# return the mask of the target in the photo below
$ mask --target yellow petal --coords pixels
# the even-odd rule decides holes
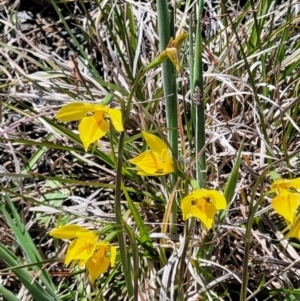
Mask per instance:
[[[217,211],[218,210],[226,209],[227,205],[227,203],[225,198],[219,191],[213,190],[208,190],[207,197],[211,200],[213,204]]]
[[[108,270],[110,261],[105,255],[106,251],[106,247],[100,247],[97,251],[86,263],[86,267],[91,277],[91,281],[94,282],[100,275]]]
[[[96,239],[93,243],[88,239],[89,240],[78,239],[74,239],[69,246],[67,252],[65,259],[65,264],[67,265],[72,261],[80,261],[80,265],[82,265],[86,263],[86,261],[90,259],[94,252],[96,248],[96,244],[97,240]]]
[[[216,209],[213,204],[209,203],[203,198],[198,199],[194,199],[191,195],[189,195],[183,199],[181,203],[181,209],[183,213],[183,219],[185,220],[190,217],[192,216],[198,218],[204,225],[208,230],[211,229],[214,219],[214,217],[216,213]]]
[[[297,219],[293,225],[291,229],[285,236],[285,238],[295,237],[296,238],[300,239],[300,219],[298,215]]]
[[[175,172],[174,171],[174,165],[171,157],[169,153],[169,150],[166,149],[165,151],[164,149],[161,155],[163,159],[164,166],[163,171],[163,173],[167,174]]]
[[[214,206],[210,203],[205,202],[203,203],[198,201],[197,206],[193,206],[192,209],[191,214],[199,219],[204,224],[208,231],[209,230],[210,230],[212,226],[216,212],[216,210]]]
[[[177,72],[181,71],[180,70],[180,64],[178,54],[177,48],[168,48],[166,49],[167,53],[167,54],[170,60],[171,60],[175,67]]]
[[[99,112],[103,112],[107,114],[108,114],[108,110],[109,110],[107,105],[96,104],[95,106],[94,104],[94,112],[101,111]]]
[[[144,131],[142,133],[145,140],[151,150],[151,151],[155,152],[160,153],[165,149],[169,149],[168,148],[165,142],[156,136],[152,134],[148,133]]]
[[[82,119],[88,112],[92,112],[94,107],[94,105],[92,104],[79,102],[75,102],[67,105],[61,108],[56,115],[55,118],[62,121],[74,121]]]
[[[184,33],[180,33],[173,41],[172,39],[170,46],[172,47],[176,47],[178,52],[179,52],[180,49],[184,41],[188,35],[188,33],[182,32]]]
[[[154,135],[143,131],[143,135],[147,143],[151,150],[144,152],[135,158],[129,160],[129,162],[136,165],[140,169],[138,172],[139,175],[154,176],[158,176],[168,174],[174,172],[174,167],[173,162],[171,158],[166,144],[161,139]]]
[[[298,193],[294,193],[290,192],[287,190],[282,190],[277,197],[275,197],[272,201],[272,206],[275,211],[279,214],[283,216],[288,222],[293,223],[294,223],[295,215],[298,208],[300,204],[300,194]]]
[[[108,130],[109,126],[108,122],[104,119],[104,113],[99,111],[100,112],[96,112],[93,116],[85,117],[82,119],[78,127],[79,131],[80,138],[83,143],[83,145],[86,152],[90,144],[98,140],[104,136]]]
[[[115,130],[119,132],[124,131],[122,120],[122,114],[120,110],[118,109],[108,109],[108,114],[111,121],[115,129]]]
[[[171,159],[168,154],[164,154],[164,151],[162,155],[161,155],[156,152],[148,151],[147,151],[132,159],[128,161],[133,164],[135,164],[138,168],[138,172],[136,172],[140,175],[151,176],[159,176],[168,174],[174,172],[174,168]],[[166,149],[165,152],[169,152]]]
[[[112,246],[110,248],[110,263],[111,267],[114,267],[115,263],[116,255],[116,247]]]
[[[76,234],[81,231],[81,232],[85,232],[90,231],[84,228],[74,224],[67,224],[69,225],[65,225],[58,228],[53,229],[49,234],[51,236],[62,239],[70,239],[78,237],[76,235]]]
[[[86,243],[87,244],[93,244],[97,243],[98,237],[98,236],[100,236],[93,231],[88,230],[84,231],[80,231],[76,233],[77,238]]]
[[[163,166],[160,165],[161,161],[158,153],[150,151],[147,151],[142,153],[138,156],[128,161],[131,163],[137,165],[137,167],[147,174],[152,175],[154,174],[160,170],[161,171],[163,170]]]
[[[186,220],[192,216],[191,213],[193,197],[192,199],[191,195],[189,195],[184,198],[183,198],[181,202],[180,207],[182,211],[182,216],[183,220]]]

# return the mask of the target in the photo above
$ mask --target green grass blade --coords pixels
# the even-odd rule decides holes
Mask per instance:
[[[51,289],[48,288],[47,290],[43,287],[35,280],[30,275],[25,269],[19,267],[19,263],[16,256],[9,251],[4,245],[0,243],[0,258],[10,267],[11,267],[14,273],[21,282],[28,290],[32,296],[35,300],[52,301],[62,301],[59,297],[54,294],[55,288]]]
[[[172,151],[173,157],[175,160],[178,156],[178,114],[177,103],[176,82],[175,80],[176,76],[176,72],[174,67],[171,61],[168,59],[162,63],[162,79],[165,99],[166,105],[166,116],[168,131],[168,141]],[[168,9],[168,4],[166,0],[157,0],[157,11],[159,38],[159,48],[161,53],[166,49],[171,37],[171,32],[174,33],[174,25],[172,29],[173,20],[170,20],[170,15]],[[174,201],[172,207],[172,213],[169,220],[171,233],[175,234],[177,231],[176,223],[177,221],[177,202]],[[171,175],[171,186],[175,185],[176,181],[176,177],[173,175]]]
[[[194,136],[196,153],[196,178],[201,188],[206,188],[206,165],[205,150],[204,150],[206,138],[205,135],[205,103],[204,98],[203,77],[202,54],[202,16],[204,1],[199,1],[197,15],[196,45],[195,52],[194,65],[193,69],[194,71],[192,89],[193,101],[192,105],[193,109],[195,124]]]
[[[238,181],[239,172],[241,157],[242,149],[243,151],[244,142],[242,142],[240,148],[238,152],[237,157],[229,178],[226,184],[224,191],[224,195],[227,201],[227,209],[230,207],[234,200],[233,198],[236,188]],[[220,213],[219,218],[221,222],[227,215],[227,210],[225,210]]]
[[[6,288],[1,285],[0,286],[0,295],[3,296],[4,300],[15,301],[20,301],[12,292],[6,289]]]
[[[13,231],[19,245],[27,256],[30,262],[37,262],[42,261],[41,257],[26,228],[22,222],[18,213],[14,205],[7,194],[5,200],[10,212],[10,214],[3,204],[0,205],[0,209],[5,217],[8,224]],[[49,289],[54,290],[55,286],[52,281],[47,271],[44,268],[40,274],[40,277],[43,282]],[[36,266],[32,268],[37,272],[41,271],[40,270],[41,266]]]
[[[122,190],[124,194],[128,204],[130,210],[138,228],[140,235],[139,239],[144,246],[146,246],[151,249],[152,253],[153,251],[153,246],[152,241],[149,234],[148,230],[143,221],[137,209],[135,204],[133,202],[126,188],[122,182]]]

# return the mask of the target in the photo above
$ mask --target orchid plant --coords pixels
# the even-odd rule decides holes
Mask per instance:
[[[49,235],[60,239],[71,240],[66,253],[65,260],[66,265],[77,265],[81,268],[86,268],[93,282],[103,273],[115,265],[116,253],[116,248],[107,241],[100,241],[98,233],[73,224],[69,224],[52,230]],[[118,132],[124,131],[122,114],[121,110],[109,107],[105,103],[93,104],[85,102],[76,102],[66,105],[59,110],[56,116],[58,120],[67,122],[80,120],[78,128],[80,138],[86,152],[89,146],[105,136],[111,125]],[[178,166],[174,164],[172,150],[163,138],[146,131],[142,131],[142,136],[149,148],[127,161],[136,167],[131,167],[141,176],[157,177],[174,174],[181,178],[182,172]],[[216,214],[219,210],[223,210],[228,206],[223,194],[216,190],[200,188],[195,188],[179,201],[183,220],[187,220],[193,217],[199,219],[204,229],[208,231],[212,229]],[[270,192],[277,194],[272,200],[272,207],[279,214],[283,216],[290,227],[287,237],[296,237],[300,240],[300,217],[297,213],[300,203],[300,178],[292,180],[276,179],[271,186]],[[144,73],[169,58],[178,73],[180,71],[179,50],[188,34],[182,32],[175,39],[171,38],[166,48],[149,64],[143,69]],[[188,179],[187,186],[191,180],[187,177],[183,180]]]

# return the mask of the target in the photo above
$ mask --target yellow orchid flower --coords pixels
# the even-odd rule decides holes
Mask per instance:
[[[273,198],[271,203],[274,210],[279,214],[284,217],[287,222],[291,224],[294,224],[295,219],[298,207],[300,206],[300,193],[296,191],[300,189],[300,177],[295,179],[277,179],[272,183],[270,192],[276,192],[277,196]]]
[[[191,217],[197,217],[209,231],[212,227],[215,215],[217,211],[226,208],[226,200],[224,196],[220,192],[213,190],[203,189],[199,188],[194,190],[182,200],[180,206],[182,211],[183,217],[183,221]]]
[[[150,149],[144,152],[138,156],[128,161],[137,166],[138,171],[137,174],[145,176],[159,176],[169,174],[174,172],[174,165],[167,146],[166,143],[156,136],[143,131],[142,133],[144,138]]]
[[[180,33],[175,39],[171,38],[167,46],[165,51],[162,52],[159,56],[160,60],[163,60],[167,58],[167,57],[171,60],[175,67],[177,72],[180,72],[179,52],[182,45],[188,34],[189,33]]]
[[[65,106],[60,109],[55,117],[61,121],[72,121],[81,120],[78,127],[79,133],[80,138],[83,143],[83,145],[86,152],[89,146],[89,145],[95,142],[101,138],[105,135],[109,128],[109,123],[106,118],[109,118],[113,125],[115,129],[119,132],[124,130],[122,122],[122,115],[120,109],[111,109],[106,105],[85,103],[81,102],[75,102]],[[85,116],[89,113],[93,114],[90,116]]]
[[[98,241],[99,235],[95,232],[76,225],[69,224],[52,230],[50,233],[51,236],[62,239],[74,239],[68,247],[65,259],[66,266],[72,262],[72,265],[77,264],[81,268],[85,266],[89,273],[91,277],[92,282],[102,274],[108,270],[109,265],[114,266],[116,255],[116,248],[112,246],[106,241]]]
[[[180,50],[181,47],[188,34],[183,32],[178,35],[175,39],[171,38],[165,50],[164,50],[153,60],[143,69],[145,73],[163,62],[167,59],[169,58],[171,60],[175,67],[177,72],[181,71],[180,70],[179,54]]]
[[[291,192],[289,190],[285,189],[284,188],[272,201],[272,206],[275,211],[286,219],[289,223],[293,224],[295,219],[297,210],[300,205],[300,194]]]

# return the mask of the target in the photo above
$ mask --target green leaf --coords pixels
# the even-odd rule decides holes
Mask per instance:
[[[5,300],[14,301],[19,301],[19,299],[11,292],[1,285],[0,286],[0,295],[4,297]]]
[[[35,300],[52,301],[62,301],[55,293],[55,288],[51,289],[43,287],[37,282],[37,279],[35,279],[27,272],[25,268],[21,268],[16,256],[9,251],[5,246],[0,243],[0,257],[13,271],[16,276],[27,289],[32,296]],[[0,287],[0,292],[4,290]],[[15,300],[9,298],[6,300]],[[3,292],[6,293],[8,292]]]
[[[279,174],[275,171],[271,171],[269,172],[271,179],[272,177],[273,182],[274,181],[281,178]]]
[[[122,185],[122,189],[126,198],[128,205],[139,230],[140,236],[139,238],[142,244],[147,247],[151,249],[149,250],[147,251],[154,250],[151,238],[148,232],[148,230],[143,221],[136,207],[128,193],[126,187],[125,189],[125,185]]]
[[[25,226],[22,222],[18,213],[14,205],[11,201],[8,195],[6,195],[6,204],[0,204],[0,210],[3,214],[5,218],[7,223],[12,230],[16,238],[17,242],[19,246],[26,255],[30,263],[41,262],[42,259]],[[39,273],[39,277],[43,282],[43,283],[50,291],[55,291],[56,288],[51,279],[46,269],[41,270],[42,264],[37,265],[32,267],[35,272]],[[15,264],[8,266],[13,266],[17,264]]]
[[[240,148],[238,152],[236,161],[232,170],[224,191],[224,195],[227,201],[227,209],[228,209],[234,200],[233,198],[235,191],[238,179],[240,163],[241,155],[243,149],[244,141],[242,141]],[[219,218],[221,221],[225,218],[228,211],[229,210],[222,210],[224,211],[220,212]]]

